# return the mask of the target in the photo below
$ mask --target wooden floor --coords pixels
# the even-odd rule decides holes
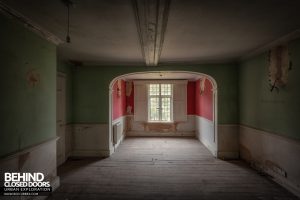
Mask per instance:
[[[275,183],[268,178],[251,169],[243,161],[223,161],[214,158],[203,145],[193,138],[127,138],[110,158],[102,159],[87,159],[69,160],[59,168],[58,172],[61,179],[61,186],[49,199],[87,199],[126,199],[130,200],[139,199],[165,199],[163,200],[176,199],[180,200],[189,199],[225,199],[232,200],[236,199],[241,200],[249,199],[269,200],[273,199],[279,200],[298,199],[286,190]]]

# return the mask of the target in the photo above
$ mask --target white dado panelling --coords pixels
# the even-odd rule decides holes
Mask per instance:
[[[215,135],[214,126],[213,121],[211,121],[205,118],[198,116],[195,117],[196,131],[196,136],[199,140],[202,143],[210,150],[212,154],[218,158],[223,159],[238,159],[239,157],[238,133],[238,125],[229,125],[231,124],[218,125],[217,135]]]
[[[221,124],[223,125],[218,125],[218,153],[217,157],[223,159],[239,159],[239,140],[238,125],[234,124]]]
[[[100,157],[106,157],[110,155],[109,144],[109,129],[108,124],[73,124],[72,139],[72,151],[71,155],[81,157],[81,156]]]
[[[245,160],[250,163],[253,167],[266,173],[271,175],[274,179],[274,180],[288,189],[299,197],[300,195],[300,142],[295,140],[290,139],[274,134],[252,128],[244,126],[240,126],[239,132],[240,132],[239,138],[240,148],[240,152],[241,158]]]
[[[59,187],[59,177],[57,176],[56,165],[56,144],[58,137],[53,139],[49,140],[31,147],[15,153],[9,156],[0,159],[0,180],[4,180],[3,176],[5,172],[32,172],[30,173],[40,172],[44,174],[46,180],[51,182],[50,183],[53,191]]]
[[[196,130],[195,127],[195,117],[197,116],[193,115],[187,115],[187,121],[185,122],[180,122],[177,126],[177,131],[190,132],[194,132]]]
[[[57,144],[59,148],[57,148],[57,153],[60,149],[60,153],[61,154],[57,155],[57,166],[59,166],[65,162],[71,155],[72,151],[72,125],[70,124],[68,124],[63,127],[60,127],[61,133],[59,137],[58,136],[58,140]],[[59,146],[60,145],[62,146]]]
[[[217,145],[216,138],[214,138],[214,126],[213,121],[211,121],[205,118],[199,116],[195,116],[196,138],[197,137],[201,143],[207,147],[214,156],[217,156]]]
[[[134,117],[132,115],[128,115],[126,120],[128,125],[126,135],[129,136],[195,136],[195,116],[193,115],[188,115],[187,117],[187,121],[185,122],[180,122],[178,123],[176,128],[176,132],[162,132],[164,131],[159,132],[149,131],[145,131],[145,127],[144,122],[134,121]]]
[[[117,142],[115,145],[113,145],[113,136],[111,142],[112,144],[110,145],[114,146],[114,148],[115,151],[116,149],[123,140],[125,137],[127,126],[127,116],[123,116],[121,117],[120,117],[114,120],[112,123],[113,126],[118,123],[120,123],[122,132],[122,136]]]

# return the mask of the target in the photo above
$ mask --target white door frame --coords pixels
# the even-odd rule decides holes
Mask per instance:
[[[110,82],[109,87],[109,136],[108,138],[110,154],[111,154],[115,151],[114,147],[112,143],[112,134],[113,128],[112,121],[113,123],[112,114],[113,104],[112,100],[113,86],[115,82],[119,79],[124,79],[128,76],[133,75],[139,75],[151,73],[158,73],[158,74],[163,72],[166,73],[180,73],[180,74],[184,73],[196,75],[200,77],[204,77],[209,80],[211,81],[213,88],[212,87],[213,95],[213,120],[214,132],[214,136],[216,147],[216,152],[212,152],[215,157],[217,157],[218,147],[218,111],[218,93],[217,95],[218,90],[217,83],[213,77],[209,75],[203,73],[188,71],[145,71],[143,72],[136,72],[124,74],[121,75],[116,77]]]
[[[57,162],[57,166],[58,166],[65,162],[66,158],[66,147],[65,143],[66,137],[66,74],[62,73],[63,72],[58,72],[57,75],[57,84],[60,78],[61,80],[62,78],[64,90],[63,92],[64,98],[63,98],[65,102],[63,103],[64,107],[60,112],[64,112],[64,120],[61,122],[58,121],[58,111],[56,114],[56,131],[57,131],[56,135],[58,138],[56,143],[57,149],[56,148]],[[58,146],[59,144],[62,145],[62,150],[63,152],[57,152],[58,148],[59,148]],[[58,86],[56,86],[56,96],[57,94]],[[60,156],[62,157],[58,157],[58,155],[59,153],[63,153]],[[57,101],[57,106],[55,107],[58,107],[58,98]],[[62,134],[60,131],[62,131],[63,130]],[[60,134],[62,135],[59,135]]]

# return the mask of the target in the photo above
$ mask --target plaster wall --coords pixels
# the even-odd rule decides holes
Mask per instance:
[[[1,123],[0,132],[0,156],[4,157],[11,154],[18,152],[30,146],[56,137],[56,47],[25,28],[18,22],[0,15],[0,23],[1,27],[0,36],[0,56],[1,70],[0,89],[2,93],[0,101],[0,119]]]

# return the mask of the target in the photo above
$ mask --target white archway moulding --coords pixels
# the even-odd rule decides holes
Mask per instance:
[[[217,113],[218,107],[218,97],[217,92],[218,90],[217,83],[213,77],[209,75],[202,73],[190,71],[146,71],[142,72],[136,72],[124,74],[121,75],[116,77],[110,82],[109,87],[109,135],[108,140],[109,138],[109,144],[110,154],[114,153],[115,149],[112,143],[113,120],[112,115],[113,104],[112,100],[113,86],[116,81],[120,79],[127,79],[125,78],[131,75],[140,75],[152,73],[165,73],[190,74],[194,75],[199,76],[199,78],[205,77],[207,79],[212,83],[213,89],[212,88],[213,94],[213,118],[214,136],[214,140],[216,149],[215,150],[215,151],[211,153],[216,157],[217,157],[218,147],[218,123],[217,121],[218,117]]]

